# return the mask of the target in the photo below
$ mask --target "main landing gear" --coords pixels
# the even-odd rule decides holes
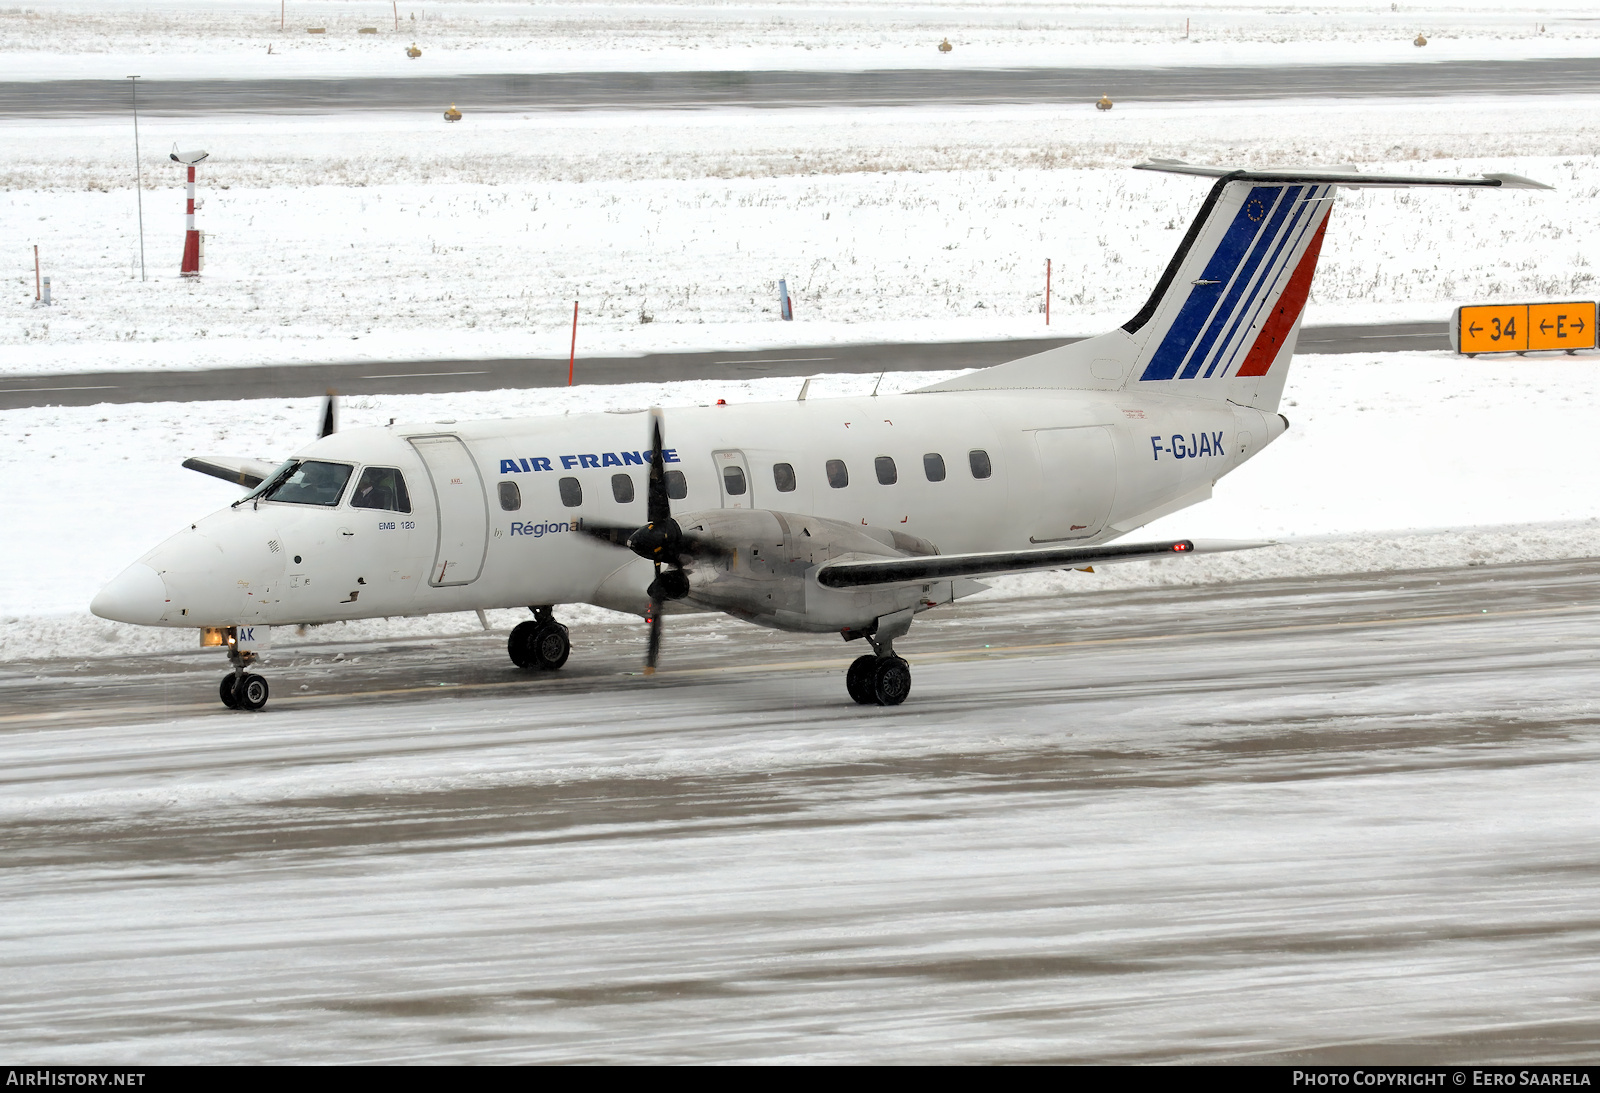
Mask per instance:
[[[881,620],[877,631],[871,634],[851,633],[846,637],[864,636],[872,646],[874,653],[858,657],[847,670],[846,685],[849,695],[856,703],[866,705],[897,706],[905,700],[910,691],[911,675],[908,663],[892,651],[892,639],[908,631],[911,612],[907,611],[903,620],[891,616]]]
[[[245,671],[256,658],[256,652],[239,650],[235,644],[229,643],[229,658],[235,669],[221,679],[219,690],[220,699],[226,708],[253,711],[262,709],[267,703],[269,692],[268,682],[261,675]]]
[[[552,606],[538,606],[530,608],[536,618],[517,625],[508,638],[508,655],[519,668],[539,670],[557,670],[565,664],[570,654],[571,645],[567,628],[554,620]]]
[[[908,662],[896,655],[882,656],[867,654],[856,659],[847,670],[846,686],[851,698],[860,705],[875,704],[885,706],[900,705],[909,694],[911,678]]]

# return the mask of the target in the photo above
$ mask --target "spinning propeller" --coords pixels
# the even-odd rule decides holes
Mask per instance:
[[[337,428],[337,393],[334,389],[329,388],[324,398],[318,432],[318,439],[324,438],[334,433]]]
[[[652,675],[658,662],[662,631],[661,611],[665,601],[684,598],[689,593],[689,581],[684,565],[697,559],[723,557],[728,552],[713,540],[685,533],[672,515],[664,465],[662,416],[658,408],[651,411],[651,447],[647,489],[647,524],[634,528],[609,526],[583,521],[584,530],[599,539],[630,550],[653,563],[655,575],[647,590],[650,597],[649,621],[650,627],[645,672]]]

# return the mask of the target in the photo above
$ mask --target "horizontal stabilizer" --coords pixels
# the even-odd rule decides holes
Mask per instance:
[[[245,487],[254,488],[267,478],[276,468],[278,464],[262,460],[226,457],[190,457],[183,462],[183,467]]]
[[[1190,164],[1180,160],[1156,159],[1136,165],[1135,169],[1253,182],[1285,184],[1329,184],[1355,188],[1426,186],[1451,186],[1551,190],[1555,187],[1513,174],[1497,173],[1469,178],[1453,178],[1399,175],[1363,174],[1351,167],[1302,167],[1255,170]]]
[[[1274,545],[1270,542],[1219,540],[1181,540],[1154,543],[1126,544],[1005,552],[923,556],[892,559],[844,560],[826,563],[817,571],[817,580],[826,587],[839,588],[915,584],[931,581],[996,575],[1040,570],[1074,568],[1170,556],[1252,549]]]

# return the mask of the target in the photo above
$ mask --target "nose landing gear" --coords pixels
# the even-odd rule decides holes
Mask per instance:
[[[222,703],[230,709],[241,709],[249,711],[259,710],[265,706],[269,693],[267,681],[261,675],[252,673],[230,673],[221,680],[219,691]]]
[[[247,650],[239,650],[236,643],[230,641],[227,654],[235,669],[222,678],[219,687],[219,696],[224,707],[252,711],[260,710],[266,705],[269,694],[268,682],[261,675],[247,672],[246,668],[256,659],[257,653]]]
[[[508,655],[519,668],[539,670],[557,670],[565,664],[570,654],[570,642],[568,629],[554,620],[552,606],[537,606],[529,609],[534,613],[534,620],[521,623],[512,630],[508,640]]]

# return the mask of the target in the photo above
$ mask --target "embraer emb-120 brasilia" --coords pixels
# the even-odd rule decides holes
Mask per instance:
[[[657,664],[663,613],[716,610],[765,627],[863,639],[872,650],[851,663],[845,685],[855,702],[899,705],[910,691],[910,668],[893,650],[918,614],[979,590],[984,576],[1260,545],[1194,541],[1112,544],[1137,527],[1210,497],[1214,484],[1280,435],[1289,423],[1277,412],[1336,188],[1426,186],[1550,188],[1510,174],[1461,179],[1363,175],[1351,169],[1227,170],[1159,160],[1139,167],[1217,179],[1146,304],[1112,332],[892,397],[801,401],[334,431],[331,398],[319,439],[277,468],[246,459],[194,458],[185,465],[253,488],[242,499],[164,541],[108,584],[90,605],[103,618],[142,625],[201,628],[203,643],[225,646],[234,667],[219,686],[225,706],[259,710],[269,695],[248,640],[257,628],[526,606],[534,616],[510,632],[509,655],[523,669],[559,669],[571,647],[553,608],[581,601],[649,619],[647,670]]]

